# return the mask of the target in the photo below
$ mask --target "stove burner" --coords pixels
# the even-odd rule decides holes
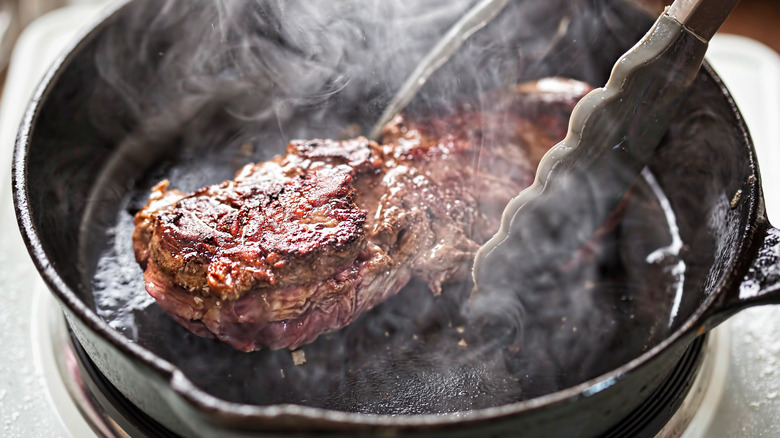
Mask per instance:
[[[68,326],[69,345],[77,364],[84,386],[93,402],[98,404],[107,415],[106,419],[110,421],[112,427],[118,427],[118,436],[135,437],[140,437],[178,438],[179,436],[166,428],[143,412],[127,399],[109,382],[92,361],[82,347]]]
[[[71,392],[74,399],[81,404],[86,396],[90,405],[89,410],[101,412],[101,425],[92,424],[93,428],[102,436],[145,437],[179,437],[144,413],[123,396],[103,375],[88,356],[68,326],[67,342],[59,343],[64,349],[54,356],[61,362],[68,362],[71,358],[75,364],[59,364],[61,370],[68,369],[70,378],[80,382],[81,394],[77,397]],[[643,438],[656,436],[675,414],[685,399],[693,384],[703,363],[706,337],[702,336],[696,339],[685,352],[672,372],[658,389],[649,396],[645,404],[627,417],[617,426],[604,435],[603,438],[632,437]],[[94,415],[84,415],[95,423]],[[63,317],[61,323],[66,326]],[[82,412],[86,409],[81,405]]]
[[[695,339],[682,356],[675,368],[657,390],[651,394],[643,405],[627,417],[617,426],[602,437],[607,438],[634,437],[639,438],[656,437],[672,418],[680,407],[691,389],[703,362],[704,357],[703,353],[707,335]]]

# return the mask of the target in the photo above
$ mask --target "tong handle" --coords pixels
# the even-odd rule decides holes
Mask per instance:
[[[667,11],[667,15],[679,22],[703,41],[708,42],[720,27],[739,2],[739,0],[675,0]]]

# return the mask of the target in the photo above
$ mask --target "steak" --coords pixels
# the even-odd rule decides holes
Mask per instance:
[[[468,281],[475,251],[498,230],[504,205],[532,182],[538,161],[548,149],[565,136],[571,109],[591,87],[573,80],[552,78],[515,86],[507,92],[494,93],[479,105],[466,103],[448,113],[398,117],[386,126],[380,144],[361,137],[344,141],[318,139],[290,142],[285,154],[266,162],[246,165],[233,179],[186,194],[170,188],[167,180],[154,186],[148,204],[135,215],[134,252],[143,270],[147,292],[179,323],[200,336],[215,337],[240,350],[295,348],[313,341],[321,334],[344,327],[366,311],[402,289],[413,277],[425,281],[436,295],[447,282]]]

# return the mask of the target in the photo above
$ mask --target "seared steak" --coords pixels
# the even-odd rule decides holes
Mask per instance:
[[[133,240],[136,257],[143,268],[147,292],[180,323],[200,336],[214,336],[240,350],[294,348],[314,340],[320,334],[346,326],[364,312],[400,290],[413,276],[425,280],[436,295],[447,281],[468,280],[474,253],[497,229],[505,203],[532,182],[539,158],[565,134],[569,114],[579,98],[591,89],[583,83],[560,79],[548,79],[518,86],[506,93],[498,93],[478,110],[465,105],[451,114],[409,118],[400,116],[386,127],[381,145],[362,138],[345,141],[317,140],[291,142],[286,154],[264,163],[246,165],[232,180],[187,194],[169,188],[166,180],[155,187],[147,205],[136,214]]]

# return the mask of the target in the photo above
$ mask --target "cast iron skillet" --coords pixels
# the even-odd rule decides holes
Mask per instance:
[[[687,266],[682,300],[670,326],[667,288],[645,275],[646,284],[626,284],[625,268],[609,286],[634,293],[638,304],[594,303],[593,313],[577,321],[618,324],[619,331],[591,327],[593,337],[571,337],[571,324],[537,326],[568,335],[559,351],[544,348],[545,330],[524,335],[531,345],[527,355],[493,368],[466,364],[449,380],[434,372],[423,375],[432,380],[399,384],[400,402],[394,405],[376,394],[341,392],[340,382],[329,382],[320,392],[305,367],[291,368],[283,352],[242,355],[187,334],[152,306],[135,317],[152,332],[136,333],[101,319],[96,290],[106,287],[106,278],[94,280],[103,263],[127,262],[109,274],[141,276],[131,261],[107,249],[123,229],[116,219],[130,217],[148,186],[163,176],[179,176],[179,186],[188,189],[229,177],[239,157],[246,161],[263,159],[281,151],[276,145],[245,152],[244,144],[281,145],[290,137],[338,137],[347,122],[370,126],[398,83],[386,78],[377,83],[377,69],[351,70],[349,84],[325,84],[332,90],[317,101],[301,100],[276,113],[272,124],[236,117],[235,99],[241,101],[240,110],[261,108],[289,96],[254,82],[266,94],[244,102],[247,89],[239,86],[210,99],[178,101],[179,97],[158,74],[167,65],[156,58],[172,48],[198,8],[214,2],[188,2],[176,19],[160,25],[155,1],[138,1],[120,5],[57,61],[34,97],[20,130],[14,158],[14,199],[20,227],[37,268],[61,304],[77,339],[101,371],[135,405],[171,430],[186,436],[240,436],[324,433],[339,435],[368,433],[443,436],[541,435],[546,436],[598,436],[640,405],[666,378],[691,341],[744,307],[778,302],[780,232],[770,226],[765,216],[756,159],[745,124],[723,84],[706,64],[650,168],[674,210],[684,245],[679,256]],[[603,84],[615,59],[644,34],[652,20],[621,2],[515,1],[492,25],[477,34],[422,92],[430,100],[418,100],[411,110],[435,110],[451,96],[549,75],[567,76]],[[390,335],[389,348],[350,350],[364,337],[377,345],[373,331],[387,329],[385,315],[400,311],[413,292],[403,292],[342,332],[326,336],[306,348],[310,364],[329,355],[359,356],[363,370],[374,370],[372,360],[398,360],[392,351],[408,351],[402,328]],[[502,399],[450,394],[488,381],[489,391],[500,393],[526,378],[532,384]],[[342,369],[338,375],[378,393],[388,383],[381,374]],[[148,117],[168,110],[182,121],[179,132],[160,128],[150,137]],[[640,243],[655,231],[637,220],[614,231]],[[434,312],[420,314],[440,325],[453,322],[451,315],[436,310],[452,303],[430,299],[423,305]],[[279,369],[294,373],[319,400],[308,400],[295,383],[278,379]],[[576,361],[588,366],[560,375],[546,375],[539,370],[560,360],[564,370]],[[286,50],[283,30],[270,25],[258,31]],[[436,34],[435,25],[428,38],[402,55],[419,57]],[[573,304],[549,298],[540,304],[567,312]],[[645,190],[639,185],[634,219],[642,216]],[[456,405],[431,406],[432,398],[457,400]],[[607,308],[618,309],[615,318],[599,319]],[[252,379],[259,387],[236,385],[233,380]],[[489,65],[499,74],[478,74]],[[450,343],[450,337],[435,335],[431,339]],[[628,262],[606,260],[606,268]],[[149,143],[140,155],[132,148]],[[130,104],[126,96],[134,93],[139,98]]]

